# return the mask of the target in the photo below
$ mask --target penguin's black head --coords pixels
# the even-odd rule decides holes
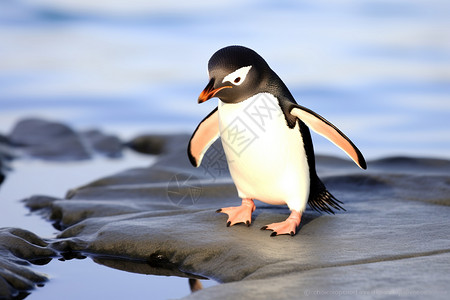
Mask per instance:
[[[241,46],[228,46],[217,51],[210,59],[208,65],[208,69],[210,81],[200,95],[198,100],[199,104],[213,97],[217,97],[225,103],[237,103],[243,101],[261,91],[261,87],[266,83],[272,71],[262,57],[254,51],[248,48]]]

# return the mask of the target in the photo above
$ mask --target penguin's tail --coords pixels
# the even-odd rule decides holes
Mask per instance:
[[[314,210],[320,212],[325,212],[330,214],[334,214],[333,209],[347,211],[339,204],[344,204],[334,197],[326,188],[322,181],[315,175],[311,180],[310,193],[308,201],[309,206]]]

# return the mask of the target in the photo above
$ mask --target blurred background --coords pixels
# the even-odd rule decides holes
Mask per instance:
[[[245,45],[260,53],[287,85],[299,103],[321,114],[343,130],[369,159],[392,155],[407,155],[450,158],[450,1],[440,0],[359,1],[355,0],[261,1],[204,1],[96,0],[0,0],[0,133],[7,133],[16,121],[26,116],[36,116],[65,122],[78,129],[96,127],[127,138],[146,132],[192,132],[200,120],[216,106],[217,99],[198,106],[197,97],[208,81],[207,61],[214,52],[224,46],[235,44]],[[317,152],[345,156],[327,141],[314,135]]]

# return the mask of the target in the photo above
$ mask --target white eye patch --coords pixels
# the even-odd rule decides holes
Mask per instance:
[[[231,73],[226,76],[225,77],[222,82],[223,83],[228,81],[235,85],[239,85],[243,83],[248,73],[252,66],[245,66],[247,67],[242,67]]]

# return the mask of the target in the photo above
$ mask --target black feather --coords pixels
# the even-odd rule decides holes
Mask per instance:
[[[341,206],[342,202],[337,199],[327,190],[325,186],[315,173],[315,178],[311,178],[311,182],[310,193],[308,201],[309,206],[314,210],[320,212],[322,211],[330,214],[334,214],[333,209],[337,210],[341,210],[345,211],[345,209]]]
[[[302,121],[298,120],[301,134],[303,139],[305,150],[310,171],[310,192],[309,196],[308,201],[309,206],[314,210],[320,212],[325,212],[330,214],[334,214],[333,209],[338,210],[346,210],[339,204],[344,204],[337,199],[328,191],[323,183],[316,174],[315,159],[314,150],[310,132],[309,129]]]

